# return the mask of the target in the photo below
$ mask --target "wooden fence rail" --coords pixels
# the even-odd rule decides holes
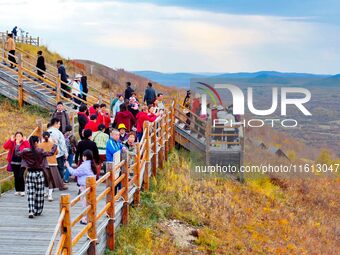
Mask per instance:
[[[129,205],[132,203],[137,206],[140,202],[140,194],[142,186],[145,190],[149,190],[149,183],[150,173],[155,177],[157,173],[157,167],[163,167],[167,156],[174,146],[174,140],[173,138],[175,126],[174,119],[174,102],[171,107],[165,111],[164,115],[160,117],[153,123],[145,122],[142,140],[136,146],[136,152],[132,159],[127,153],[120,162],[111,163],[107,163],[107,173],[96,181],[94,177],[87,177],[86,189],[70,202],[70,195],[61,195],[60,208],[60,215],[48,248],[45,255],[56,254],[71,254],[74,247],[80,239],[87,235],[89,243],[87,247],[87,254],[96,254],[99,231],[99,221],[102,217],[106,217],[105,225],[106,247],[112,251],[115,246],[115,230],[119,227],[119,223],[127,225],[129,221]],[[86,207],[77,215],[71,215],[72,208],[78,204],[85,195],[86,199]],[[73,227],[80,222],[80,220],[86,215],[88,223],[78,233],[74,233]],[[101,185],[105,185],[105,188],[99,195],[97,191]],[[99,203],[105,198],[105,203],[103,207],[99,209]]]
[[[14,37],[16,43],[23,43],[38,46],[40,45],[40,38],[38,37],[34,37],[26,35],[16,35],[18,36]],[[0,32],[0,38],[4,41],[9,33],[8,31],[4,32]]]

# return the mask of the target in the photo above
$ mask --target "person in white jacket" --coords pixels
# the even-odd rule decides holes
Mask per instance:
[[[50,122],[50,125],[48,130],[47,130],[50,134],[51,139],[54,140],[58,147],[58,153],[56,157],[57,158],[58,170],[62,179],[64,180],[64,168],[65,160],[66,160],[68,156],[68,152],[64,135],[62,133],[59,129],[60,127],[60,120],[56,118],[52,118]]]

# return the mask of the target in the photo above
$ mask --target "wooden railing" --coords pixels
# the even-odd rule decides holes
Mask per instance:
[[[86,246],[87,254],[95,254],[98,236],[105,227],[106,245],[108,249],[113,250],[115,246],[115,231],[121,222],[123,224],[128,224],[129,218],[129,204],[133,202],[137,206],[140,202],[140,194],[142,186],[145,190],[149,190],[149,177],[157,175],[157,167],[163,167],[165,162],[168,158],[169,151],[174,147],[175,114],[174,104],[166,110],[164,115],[159,117],[153,123],[145,122],[142,139],[136,146],[136,152],[133,158],[133,162],[131,165],[131,158],[127,154],[120,162],[112,163],[107,163],[107,173],[96,181],[94,177],[87,177],[86,189],[72,200],[70,199],[70,195],[61,195],[60,206],[60,215],[49,245],[45,254],[72,254],[72,250],[82,237],[87,235],[88,239]],[[81,200],[82,196],[86,196],[86,206],[81,212],[76,215],[71,215],[73,209]],[[86,215],[88,223],[77,233],[74,232],[74,226]],[[101,193],[97,195],[97,190],[105,184],[105,188]],[[99,203],[105,198],[104,206],[99,209]],[[99,220],[105,217],[104,223],[99,226]],[[133,175],[131,179],[128,178],[133,171]],[[118,189],[118,185],[122,186]]]
[[[91,93],[91,94],[82,93],[84,94],[91,98],[96,102],[102,101],[100,102],[107,104],[109,107],[110,103],[110,98],[106,97],[104,93],[100,90],[88,83],[88,88]],[[16,51],[20,52],[29,64],[33,70],[39,70],[39,69],[35,67],[35,65],[37,61],[37,57],[17,47],[16,46]],[[46,70],[44,73],[45,77],[47,77],[52,80],[56,80],[58,76],[58,70],[56,66],[52,65],[49,63],[45,62]],[[61,81],[61,84],[64,84],[68,86],[68,85]]]
[[[34,37],[26,35],[19,35],[15,37],[14,38],[16,43],[23,43],[32,45],[39,46],[40,42],[40,38],[38,37]],[[8,31],[4,32],[0,32],[0,38],[4,41],[6,40],[8,33],[9,35]]]
[[[60,80],[60,76],[56,77],[51,74],[47,73],[45,77],[41,77],[34,71],[33,71],[35,67],[30,63],[25,60],[23,60],[21,54],[18,54],[18,56],[14,56],[7,52],[0,48],[0,62],[8,62],[8,55],[15,57],[18,63],[12,63],[17,69],[13,69],[5,65],[1,65],[5,68],[10,72],[18,75],[18,99],[19,107],[22,107],[24,100],[24,95],[25,89],[23,85],[23,81],[28,81],[33,84],[40,89],[46,90],[53,95],[53,99],[55,103],[62,100],[75,106],[80,106],[75,101],[83,103],[88,105],[96,103],[100,100],[91,95],[84,93],[82,93],[88,96],[87,102],[83,100],[83,99],[63,88],[62,89],[62,85],[69,87],[71,86],[65,83]],[[77,95],[79,91],[78,89]]]

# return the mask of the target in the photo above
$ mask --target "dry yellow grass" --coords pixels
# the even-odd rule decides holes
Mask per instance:
[[[288,186],[284,189],[273,184],[269,178],[256,179],[243,184],[229,180],[207,180],[199,181],[191,179],[189,172],[188,155],[179,156],[178,153],[172,153],[165,169],[160,171],[157,179],[153,181],[153,187],[151,191],[143,194],[142,206],[130,211],[131,217],[130,225],[118,231],[117,249],[114,254],[221,254],[324,254],[333,255],[338,254],[340,247],[337,239],[339,232],[337,224],[340,220],[339,212],[340,198],[339,179],[292,180],[286,181]],[[167,219],[177,219],[192,225],[198,229],[198,238],[191,247],[181,247],[174,243],[174,239],[166,229],[160,227],[162,222]]]

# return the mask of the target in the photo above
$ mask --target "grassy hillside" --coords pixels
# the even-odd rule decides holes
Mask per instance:
[[[291,180],[284,189],[272,183],[269,178],[251,180],[243,185],[239,183],[227,180],[209,180],[197,181],[190,178],[188,156],[184,151],[172,153],[164,170],[160,170],[158,178],[153,180],[151,191],[143,193],[141,206],[130,211],[131,216],[129,226],[121,228],[118,232],[117,248],[114,254],[221,254],[338,254],[340,246],[336,239],[340,232],[336,223],[340,221],[339,188],[339,180],[322,179],[305,181],[301,180]],[[187,233],[183,234],[183,229],[190,229]],[[183,240],[192,240],[187,243]]]
[[[16,102],[0,96],[0,109],[1,107],[0,116],[0,128],[1,130],[0,135],[0,139],[1,145],[13,134],[17,131],[23,132],[24,136],[28,137],[33,130],[36,126],[36,119],[42,119],[46,123],[49,119],[49,111],[45,110],[38,107],[30,106],[26,106],[22,109],[19,110]],[[2,145],[1,147],[1,153],[3,150]]]

